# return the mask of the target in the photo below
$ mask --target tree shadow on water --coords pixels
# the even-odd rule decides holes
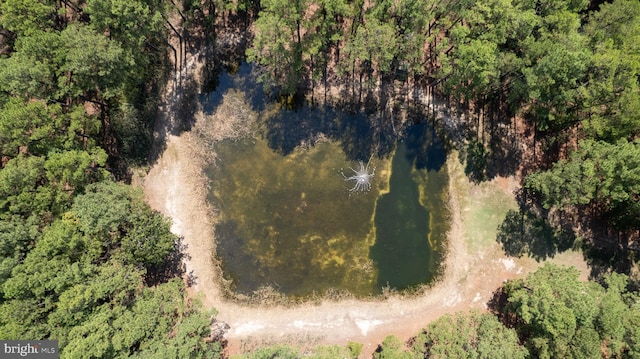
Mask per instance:
[[[342,113],[326,106],[315,108],[304,106],[293,110],[280,110],[263,122],[263,132],[270,148],[285,156],[292,153],[296,146],[314,144],[321,135],[341,143],[343,150],[349,159],[356,161],[368,161],[373,154],[382,157],[389,154],[393,146],[388,145],[392,138],[383,131],[378,131],[374,128],[372,120],[363,114],[352,114]]]
[[[553,257],[558,253],[568,250],[573,246],[575,239],[574,233],[569,231],[553,227],[546,219],[539,216],[532,209],[521,208],[519,211],[509,210],[503,222],[498,229],[497,241],[501,244],[505,253],[510,256],[520,257],[526,255],[538,261]]]
[[[407,152],[406,156],[409,161],[413,163],[416,169],[426,169],[429,171],[438,171],[445,164],[447,156],[444,144],[432,127],[425,123],[420,123],[411,126],[406,130],[405,143],[407,147]]]
[[[255,67],[243,62],[236,68],[232,71],[228,70],[224,71],[218,67],[214,67],[209,69],[205,67],[201,76],[208,79],[203,90],[203,94],[199,97],[205,114],[210,114],[214,113],[217,107],[221,104],[225,94],[230,90],[235,89],[242,91],[245,95],[245,97],[253,109],[258,112],[263,110],[268,99],[267,95],[264,91],[263,86],[258,83],[255,71]]]

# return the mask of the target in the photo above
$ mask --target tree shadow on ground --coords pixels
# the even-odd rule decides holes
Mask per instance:
[[[472,182],[477,183],[493,179],[498,176],[508,177],[516,173],[522,157],[521,149],[517,146],[515,139],[508,137],[500,137],[507,134],[492,133],[491,140],[486,144],[476,137],[472,137],[467,143],[459,154],[461,162],[465,163],[465,173]]]
[[[604,275],[613,271],[619,273],[630,274],[634,261],[635,253],[631,251],[623,249],[617,246],[608,246],[596,244],[591,241],[584,241],[581,245],[583,256],[590,269],[589,279],[594,280],[600,280]]]
[[[603,275],[610,272],[622,273],[634,276],[634,268],[637,264],[640,253],[639,237],[640,233],[637,229],[626,227],[626,223],[614,222],[618,220],[617,212],[602,212],[595,206],[575,207],[572,212],[574,222],[578,223],[578,227],[583,229],[580,234],[584,238],[580,246],[585,260],[591,269],[590,278],[594,280],[601,280]]]
[[[168,82],[167,85],[173,87],[167,93],[167,99],[161,104],[156,116],[155,122],[152,126],[153,140],[149,154],[149,163],[155,163],[166,148],[166,140],[169,135],[178,136],[192,128],[195,123],[195,116],[200,107],[198,95],[200,91],[200,85],[194,76],[190,74],[189,75],[180,77]]]
[[[459,154],[459,160],[465,164],[464,172],[471,182],[479,183],[488,179],[487,170],[487,165],[489,154],[483,144],[476,139],[470,141],[468,145]]]
[[[514,175],[521,166],[523,158],[522,145],[515,127],[515,114],[505,109],[497,108],[487,112],[486,117],[482,120],[483,125],[479,126],[480,121],[473,114],[469,117],[471,121],[462,121],[462,130],[460,150],[460,161],[466,164],[465,173],[471,181],[477,183],[493,179],[498,176],[506,177]],[[475,125],[473,119],[478,121]]]
[[[534,259],[539,262],[548,258],[552,258],[557,254],[572,248],[576,238],[573,232],[553,227],[545,218],[535,213],[532,209],[522,208],[517,211],[513,210],[509,210],[504,220],[498,229],[497,241],[501,244],[505,253],[509,256],[520,257],[526,255]]]
[[[504,122],[511,122],[503,118],[502,122],[494,126],[491,130],[491,135],[486,148],[487,155],[486,160],[486,174],[489,179],[495,178],[497,176],[507,177],[515,174],[522,162],[522,149],[518,141],[517,135],[514,135],[509,128],[509,124]]]
[[[528,206],[523,204],[518,211],[510,210],[498,230],[497,240],[501,245],[506,255],[518,257],[526,255],[539,262],[553,257],[557,254],[570,249],[581,251],[583,258],[590,270],[589,280],[601,281],[605,274],[613,272],[626,274],[632,276],[634,267],[640,255],[640,247],[634,246],[629,233],[623,231],[617,232],[610,229],[606,218],[600,218],[589,213],[589,209],[581,208],[570,208],[563,210],[546,211],[534,206]],[[632,278],[633,285],[640,285],[636,279]]]
[[[165,283],[174,278],[186,276],[188,286],[196,284],[193,273],[186,273],[185,260],[191,260],[190,256],[186,252],[187,246],[184,242],[182,237],[179,237],[177,241],[174,243],[174,247],[165,260],[161,263],[148,269],[145,277],[145,281],[148,286],[154,286]]]

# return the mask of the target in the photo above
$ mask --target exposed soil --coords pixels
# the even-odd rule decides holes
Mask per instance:
[[[230,328],[224,337],[228,340],[228,354],[236,354],[269,344],[288,343],[307,348],[320,344],[346,344],[350,341],[365,343],[361,357],[369,357],[386,335],[394,334],[404,341],[410,339],[429,323],[444,314],[476,308],[482,311],[495,290],[506,280],[517,277],[534,270],[539,264],[530,259],[507,258],[493,239],[481,245],[479,249],[469,250],[464,228],[468,197],[477,194],[478,187],[468,182],[458,161],[451,160],[446,163],[451,177],[449,202],[452,218],[444,273],[440,281],[420,295],[406,296],[391,294],[384,299],[356,300],[317,300],[304,304],[289,306],[248,306],[229,301],[223,295],[220,270],[214,261],[215,247],[215,214],[206,201],[209,183],[201,170],[207,159],[202,156],[201,145],[196,134],[199,124],[206,120],[201,115],[191,130],[177,134],[173,131],[176,103],[181,96],[179,87],[170,86],[156,131],[157,148],[164,149],[142,183],[148,200],[152,207],[170,217],[173,222],[172,231],[182,237],[186,248],[186,269],[193,281],[192,294],[200,297],[205,306],[216,308],[219,312],[217,319],[228,324]],[[578,267],[586,278],[588,270],[580,254],[569,252],[555,256],[554,261]],[[518,182],[513,178],[498,177],[490,183],[513,198]],[[192,61],[186,65],[186,72],[198,72],[199,63]],[[234,126],[217,126],[217,131],[232,131]],[[217,121],[225,121],[229,116],[218,115]]]

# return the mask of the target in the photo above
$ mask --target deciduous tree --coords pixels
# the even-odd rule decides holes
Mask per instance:
[[[520,345],[515,330],[506,328],[496,317],[490,314],[481,314],[476,312],[460,313],[453,315],[445,315],[427,326],[424,331],[417,336],[412,344],[414,352],[425,358],[506,358],[526,358],[528,353],[526,349]]]

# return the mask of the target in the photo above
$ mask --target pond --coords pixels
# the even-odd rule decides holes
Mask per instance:
[[[346,114],[332,109],[303,107],[296,110],[285,110],[274,104],[254,104],[253,108],[259,113],[253,136],[239,140],[223,140],[214,145],[217,161],[206,170],[211,180],[210,201],[218,213],[216,228],[216,253],[233,292],[248,295],[264,287],[270,287],[290,297],[306,297],[323,294],[330,290],[347,291],[358,297],[381,294],[385,288],[401,290],[416,288],[433,280],[439,274],[448,227],[446,205],[447,178],[444,149],[431,128],[424,124],[411,127],[402,142],[381,145],[382,140],[372,135],[371,120],[360,114]],[[352,191],[355,182],[345,180],[359,168],[360,160],[373,173],[370,190]],[[217,90],[223,91],[241,82],[226,74]],[[203,103],[211,105],[211,97]]]

